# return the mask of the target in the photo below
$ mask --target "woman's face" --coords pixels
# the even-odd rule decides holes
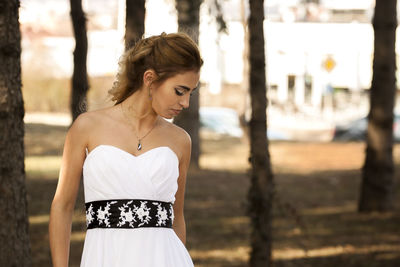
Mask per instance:
[[[199,81],[199,72],[193,71],[188,71],[174,76],[166,80],[159,85],[155,86],[152,86],[152,107],[157,114],[165,118],[170,119],[176,116],[181,112],[183,108],[188,108],[191,94],[197,88]]]

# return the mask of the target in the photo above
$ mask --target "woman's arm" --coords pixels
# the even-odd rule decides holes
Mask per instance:
[[[185,132],[185,134],[182,143],[181,148],[182,146],[182,150],[179,166],[179,170],[178,187],[177,191],[175,195],[174,210],[174,217],[173,228],[177,235],[185,245],[186,243],[186,228],[184,216],[184,200],[186,181],[187,171],[190,163],[191,149],[191,140],[189,135]]]
[[[82,166],[85,158],[86,136],[85,130],[87,127],[86,119],[81,114],[75,121],[67,133],[64,147],[62,160],[57,187],[50,211],[49,232],[49,237],[52,260],[54,267],[67,267],[68,265],[72,217],[82,172]]]

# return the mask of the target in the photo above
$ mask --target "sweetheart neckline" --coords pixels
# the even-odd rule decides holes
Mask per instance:
[[[95,152],[101,147],[107,147],[112,148],[116,150],[120,151],[132,157],[133,158],[140,158],[146,154],[154,150],[165,148],[174,154],[176,158],[178,161],[179,163],[179,159],[175,151],[174,151],[168,146],[160,146],[152,148],[138,155],[135,155],[125,150],[113,145],[101,144],[93,148],[87,155],[84,161],[83,166],[84,166],[86,162],[90,155],[91,155]]]

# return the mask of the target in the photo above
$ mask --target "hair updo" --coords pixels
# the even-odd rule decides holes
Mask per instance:
[[[195,42],[187,35],[183,33],[170,33],[172,34],[161,33],[163,34],[141,39],[131,48],[126,51],[122,56],[119,63],[119,70],[116,79],[111,90],[109,90],[109,94],[112,95],[112,100],[117,102],[114,104],[119,104],[143,86],[143,76],[145,71],[150,69],[154,70],[157,75],[155,82],[160,83],[177,74],[188,71],[199,71],[203,63],[199,50]]]

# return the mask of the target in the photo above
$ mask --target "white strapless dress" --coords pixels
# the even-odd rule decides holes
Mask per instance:
[[[109,145],[99,145],[88,154],[83,165],[83,175],[85,202],[116,199],[142,199],[155,200],[174,203],[178,186],[177,181],[179,174],[179,160],[173,150],[166,146],[156,147],[138,156],[133,155],[119,148]],[[131,229],[101,228],[87,229],[81,261],[81,267],[190,267],[194,265],[186,248],[172,228],[139,228]]]

